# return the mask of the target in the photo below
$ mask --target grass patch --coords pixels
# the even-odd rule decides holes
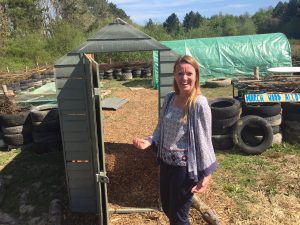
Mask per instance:
[[[281,145],[276,145],[269,149],[261,155],[245,155],[239,152],[234,149],[228,152],[217,152],[217,159],[219,163],[219,168],[214,174],[214,179],[217,184],[235,203],[239,211],[240,220],[255,220],[258,214],[253,212],[251,207],[264,202],[272,202],[272,199],[278,199],[281,195],[293,197],[300,198],[300,186],[299,182],[300,172],[300,146],[284,143]],[[293,207],[292,199],[291,202],[285,202],[289,207]]]
[[[226,86],[228,87],[213,88],[209,88],[201,87],[201,91],[205,97],[206,96],[207,98],[211,98],[228,97],[232,97],[232,86]]]
[[[8,164],[19,154],[20,154],[20,149],[14,149],[10,151],[0,151],[0,170],[1,170]]]

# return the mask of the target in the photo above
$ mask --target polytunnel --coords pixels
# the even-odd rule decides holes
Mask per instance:
[[[197,59],[200,65],[200,80],[203,84],[207,79],[212,78],[224,77],[233,78],[237,76],[252,76],[255,67],[259,67],[260,75],[264,77],[267,73],[267,69],[271,67],[292,66],[291,49],[288,40],[284,34],[280,33],[272,33],[268,34],[248,35],[205,38],[191,39],[167,41],[161,41],[160,43],[170,48],[171,50],[180,55],[185,54],[190,55]],[[153,86],[157,88],[159,83],[159,60],[158,53],[154,51],[153,58]]]

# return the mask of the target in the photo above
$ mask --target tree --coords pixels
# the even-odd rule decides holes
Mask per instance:
[[[187,30],[198,28],[199,28],[202,21],[203,21],[203,17],[198,13],[200,12],[193,13],[195,12],[191,11],[185,15],[183,22],[183,27]]]
[[[223,25],[223,35],[226,36],[231,36],[240,34],[238,32],[238,28],[236,22],[232,19],[225,19]]]
[[[148,29],[153,27],[155,25],[152,19],[150,18],[147,23],[146,22],[145,28],[149,28]]]
[[[287,2],[283,3],[280,1],[275,7],[273,10],[272,15],[272,16],[277,18],[282,19],[284,15],[288,4]]]
[[[300,24],[300,0],[290,0],[287,4],[284,11],[280,21],[280,25],[279,27],[281,31],[285,33],[288,37],[293,38],[300,38],[300,28],[299,30]]]
[[[163,24],[163,26],[168,33],[172,33],[175,34],[179,32],[180,28],[180,22],[176,14],[174,13],[172,13],[166,20]]]
[[[79,28],[74,25],[64,21],[60,20],[61,21],[56,21],[51,24],[51,35],[49,39],[48,37],[48,42],[47,47],[48,51],[52,53],[53,55],[58,56],[66,54],[69,51],[76,47],[82,42],[83,42],[85,38],[83,32],[81,32]]]
[[[5,13],[9,20],[10,26],[11,34],[16,35],[23,35],[27,33],[30,33],[34,31],[42,32],[43,26],[43,12],[44,8],[39,5],[39,0],[13,0],[15,1],[7,0],[2,0],[0,4],[1,8]]]
[[[253,21],[249,15],[250,14],[245,14],[238,17],[238,26],[239,34],[242,35],[256,34],[256,27]]]
[[[4,10],[4,9],[5,8],[0,5],[0,38],[0,55],[4,55],[5,53],[6,42],[8,41],[9,35],[9,21],[7,16]]]
[[[288,22],[292,20],[295,16],[300,17],[300,1],[298,0],[290,0],[287,5],[284,12],[283,17],[284,18],[282,18],[284,22]]]
[[[271,28],[267,26],[271,25],[268,23],[267,25],[266,21],[270,21],[272,17],[273,8],[271,7],[267,8],[269,9],[261,9],[252,16],[252,20],[253,20],[256,26],[257,32],[258,33],[268,33],[270,29]]]
[[[123,19],[130,20],[130,17],[126,14],[124,10],[118,8],[115,4],[111,3],[109,3],[109,9],[112,14],[117,17],[119,17]]]
[[[144,33],[148,34],[150,36],[159,41],[170,40],[172,40],[173,39],[171,35],[168,33],[166,31],[162,25],[154,24],[152,25],[150,25],[146,26],[142,29]]]

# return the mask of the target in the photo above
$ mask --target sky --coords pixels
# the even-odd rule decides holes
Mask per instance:
[[[241,15],[247,12],[252,15],[256,12],[261,8],[265,9],[271,6],[275,7],[280,0],[112,0],[108,1],[117,5],[117,7],[123,9],[130,18],[134,22],[140,25],[145,25],[147,21],[151,18],[154,22],[159,23],[163,23],[172,13],[176,13],[176,14],[181,22],[186,14],[192,11],[196,12],[197,10],[203,17],[211,17],[212,15],[216,15],[221,12],[222,14]],[[284,0],[281,2],[285,2]]]

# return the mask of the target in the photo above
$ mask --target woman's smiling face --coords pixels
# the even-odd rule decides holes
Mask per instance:
[[[175,76],[175,80],[178,86],[181,95],[182,94],[190,94],[194,88],[195,87],[196,77],[196,73],[195,69],[192,65],[185,63],[177,65],[176,70]]]

